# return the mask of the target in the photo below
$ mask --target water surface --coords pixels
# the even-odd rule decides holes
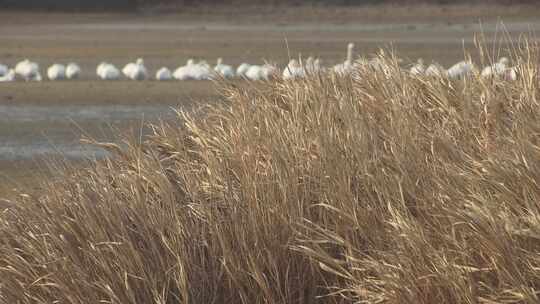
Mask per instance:
[[[27,104],[23,105],[0,105],[0,161],[10,161],[32,159],[49,156],[63,156],[73,159],[91,157],[102,157],[106,152],[99,148],[83,145],[78,140],[84,135],[103,141],[117,140],[118,130],[124,130],[131,129],[135,134],[149,132],[143,125],[161,120],[173,119],[175,113],[172,107],[165,105],[53,105],[45,106]]]

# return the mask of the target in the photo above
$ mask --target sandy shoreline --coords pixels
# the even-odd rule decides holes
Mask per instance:
[[[205,102],[216,99],[218,95],[215,84],[208,82],[199,82],[193,81],[187,82],[167,81],[169,82],[147,81],[142,82],[124,81],[72,81],[56,82],[45,81],[41,82],[17,82],[0,84],[0,104],[38,104],[42,105],[53,104],[77,104],[81,105],[110,104],[146,104],[191,105],[198,102]]]

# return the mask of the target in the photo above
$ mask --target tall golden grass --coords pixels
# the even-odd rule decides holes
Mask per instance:
[[[295,81],[274,81],[241,88],[229,83],[220,84],[225,102],[208,106],[203,117],[180,113],[178,122],[153,125],[153,134],[140,144],[127,140],[127,148],[105,144],[115,155],[84,169],[63,171],[64,178],[46,183],[46,193],[23,196],[2,213],[0,223],[0,303],[373,303],[540,303],[540,107],[538,99],[538,46],[529,44],[515,55],[521,77],[515,82],[473,76],[462,81],[414,76],[401,72],[394,57],[381,57],[384,69],[358,68],[351,76],[319,75]]]

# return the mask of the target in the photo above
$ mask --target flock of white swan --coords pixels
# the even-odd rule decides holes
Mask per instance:
[[[222,58],[218,58],[216,65],[213,67],[205,61],[196,62],[192,59],[188,60],[186,64],[172,71],[166,67],[160,68],[155,74],[155,80],[163,81],[176,80],[211,80],[217,77],[230,78],[241,78],[254,81],[265,80],[280,76],[284,79],[302,78],[309,74],[330,71],[340,74],[348,74],[356,67],[363,64],[375,67],[381,64],[378,58],[367,60],[353,60],[354,44],[350,42],[347,46],[347,55],[345,61],[332,67],[322,67],[320,59],[311,57],[302,62],[293,58],[284,69],[280,70],[276,65],[267,63],[260,65],[245,63],[240,64],[236,69],[230,65],[224,64]],[[102,80],[116,80],[120,79],[141,80],[150,79],[149,73],[141,57],[134,62],[129,63],[120,70],[112,63],[103,62],[98,65],[96,71],[97,77]],[[471,61],[461,61],[447,69],[437,63],[426,66],[420,58],[409,70],[411,75],[443,76],[453,79],[459,79],[471,74],[478,69]],[[27,81],[41,81],[42,79],[38,63],[25,59],[11,69],[0,63],[0,82],[10,82],[19,79]],[[482,77],[502,77],[508,80],[517,80],[517,68],[510,66],[509,58],[503,57],[497,62],[484,68],[481,72]],[[47,77],[50,81],[77,79],[81,74],[81,67],[75,63],[62,64],[56,63],[47,68]]]

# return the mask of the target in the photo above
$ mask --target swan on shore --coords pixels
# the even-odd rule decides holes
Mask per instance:
[[[324,70],[321,65],[321,62],[319,58],[314,58],[310,56],[310,57],[307,58],[305,66],[305,72],[308,74],[316,74]]]
[[[15,76],[16,74],[14,70],[13,69],[9,69],[7,73],[5,75],[1,76],[0,77],[0,82],[11,82],[15,80]]]
[[[250,64],[244,62],[237,67],[236,71],[236,75],[241,78],[247,78],[246,75],[247,72],[251,66]]]
[[[166,67],[161,67],[156,73],[156,77],[155,75],[156,80],[161,81],[166,81],[171,80],[173,79],[171,71]]]
[[[193,59],[188,59],[186,65],[179,67],[174,71],[173,76],[175,79],[183,81],[188,80],[193,80],[192,75],[192,69],[194,69],[195,63]]]
[[[446,76],[447,71],[446,70],[443,66],[437,63],[431,63],[425,71],[425,75],[431,77],[439,77]]]
[[[518,78],[518,68],[519,67],[515,66],[514,67],[506,69],[503,75],[504,79],[508,81],[516,81]]]
[[[346,59],[343,63],[335,65],[333,68],[333,72],[340,74],[347,74],[351,72],[353,67],[353,57],[354,47],[355,47],[354,43],[349,43],[347,46],[347,55]]]
[[[66,68],[64,65],[55,63],[56,64],[51,65],[47,70],[47,75],[48,79],[53,81],[57,80],[61,80],[65,79],[66,75]]]
[[[178,80],[208,80],[212,79],[213,74],[212,70],[210,66],[206,61],[202,61],[195,63],[193,59],[189,59],[186,65],[178,68],[173,74],[173,77]]]
[[[214,71],[219,75],[224,78],[232,78],[236,76],[234,69],[229,65],[223,64],[223,59],[218,57],[216,66],[214,67]]]
[[[67,67],[66,68],[66,78],[71,80],[73,79],[77,79],[80,77],[81,69],[76,63],[68,63]]]
[[[15,73],[21,77],[26,81],[41,81],[42,79],[41,75],[39,71],[39,66],[37,63],[33,62],[28,59],[26,59],[16,64]]]
[[[246,79],[254,81],[263,80],[262,66],[258,65],[251,65],[247,70],[245,74],[245,77]]]
[[[129,62],[131,63],[126,64],[122,69],[122,73],[125,77],[130,78],[132,71],[135,67],[135,63]]]
[[[265,63],[262,67],[262,76],[263,80],[269,80],[277,78],[279,74],[279,70],[277,66],[275,64]]]
[[[97,68],[96,73],[100,79],[105,80],[116,80],[120,78],[120,71],[112,64],[104,62],[103,62],[99,64]]]
[[[466,77],[471,75],[476,69],[474,65],[470,60],[465,60],[467,61],[462,61],[457,63],[451,67],[447,70],[447,74],[448,78],[453,79],[462,79]]]
[[[7,66],[2,64],[0,64],[0,77],[5,76],[7,73],[8,75],[8,70],[9,70]]]
[[[135,63],[128,63],[122,70],[123,74],[129,79],[134,80],[138,80],[138,81],[146,79],[148,75],[146,67],[144,65],[144,61],[142,58],[138,58]]]
[[[481,76],[485,78],[498,77],[504,76],[508,68],[509,63],[510,63],[508,58],[507,57],[503,57],[499,59],[499,61],[491,65],[484,68],[481,73]]]
[[[192,73],[193,78],[196,80],[208,80],[212,79],[213,75],[211,66],[205,61],[203,59],[193,66]]]
[[[254,81],[269,80],[279,76],[280,71],[275,65],[268,63],[266,63],[262,65],[251,65],[245,74],[245,78],[249,80]]]
[[[409,73],[414,76],[421,75],[425,73],[426,69],[424,62],[422,58],[418,59],[417,63],[413,65],[410,69]]]
[[[291,59],[288,64],[283,71],[282,75],[283,79],[287,80],[291,79],[302,78],[306,76],[306,72],[303,66],[295,59]]]
[[[108,63],[104,62],[102,62],[97,66],[96,71],[96,76],[97,74],[100,78],[102,76],[100,76],[104,68]]]

